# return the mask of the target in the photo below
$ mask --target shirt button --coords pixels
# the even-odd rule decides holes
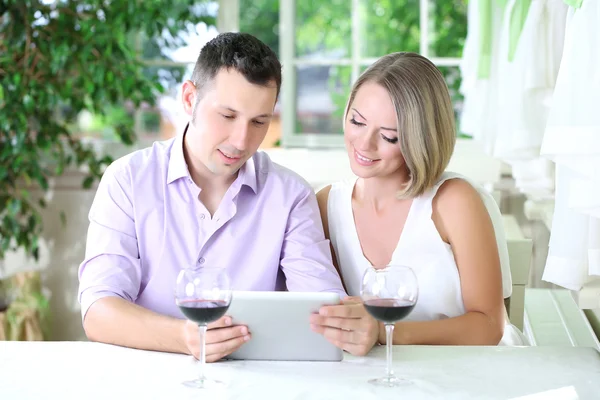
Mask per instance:
[[[198,263],[200,264],[204,264],[205,260],[204,258],[199,258]]]
[[[201,220],[204,220],[205,218],[205,214],[200,214],[200,216],[199,216]]]

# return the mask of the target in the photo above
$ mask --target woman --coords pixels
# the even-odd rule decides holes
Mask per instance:
[[[411,53],[395,53],[383,57],[366,70],[353,87],[344,117],[345,142],[353,172],[359,178],[351,182],[340,182],[322,189],[317,195],[326,234],[331,241],[336,264],[350,297],[360,295],[360,280],[367,267],[381,268],[392,263],[412,266],[419,282],[419,301],[407,319],[396,324],[393,344],[497,345],[502,339],[507,318],[503,300],[503,284],[498,247],[491,219],[479,192],[460,175],[445,172],[454,148],[456,134],[453,108],[445,81],[436,67],[424,57]],[[312,328],[339,347],[355,355],[366,354],[375,343],[385,343],[385,331],[365,310],[355,297],[344,301],[344,305],[325,307],[311,319]]]

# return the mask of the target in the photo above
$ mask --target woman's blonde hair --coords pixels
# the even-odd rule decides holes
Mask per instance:
[[[344,115],[344,121],[357,92],[365,82],[373,82],[381,85],[388,91],[396,111],[399,141],[409,174],[409,182],[399,195],[402,199],[419,196],[435,185],[448,164],[454,149],[456,138],[454,111],[446,83],[440,71],[426,58],[414,53],[402,52],[388,54],[371,65],[359,78],[353,86]]]

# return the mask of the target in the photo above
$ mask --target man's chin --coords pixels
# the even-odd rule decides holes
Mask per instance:
[[[218,176],[225,177],[235,175],[241,168],[246,160],[238,160],[240,161],[230,164],[225,164],[221,162],[217,162],[213,163],[213,167],[211,170],[213,174]]]

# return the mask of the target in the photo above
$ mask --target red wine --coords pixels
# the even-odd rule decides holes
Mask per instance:
[[[410,314],[416,303],[409,303],[405,301],[393,299],[372,299],[364,302],[364,305],[368,313],[376,319],[385,323],[394,323],[401,320]]]
[[[216,300],[187,300],[178,302],[178,305],[185,317],[194,322],[201,324],[207,324],[216,321],[224,315],[229,307],[229,304],[224,301]]]

